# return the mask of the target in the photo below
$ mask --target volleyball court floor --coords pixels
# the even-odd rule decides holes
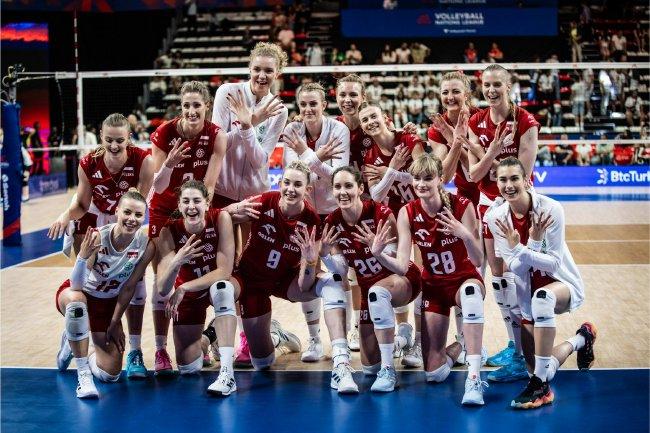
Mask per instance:
[[[74,368],[62,374],[53,368],[64,319],[55,311],[53,299],[57,286],[69,275],[71,263],[57,252],[61,244],[47,240],[45,230],[70,200],[67,194],[34,200],[23,206],[23,248],[2,248],[0,341],[1,429],[8,432],[212,431],[275,431],[341,432],[365,430],[377,432],[405,430],[415,428],[442,428],[449,431],[496,432],[514,428],[520,431],[553,432],[564,430],[591,432],[645,432],[649,431],[650,349],[650,206],[647,189],[613,195],[608,192],[572,189],[571,195],[555,196],[564,203],[567,226],[567,241],[586,284],[586,304],[576,312],[558,317],[557,342],[573,334],[584,320],[593,321],[598,328],[595,368],[588,372],[577,372],[573,355],[561,369],[552,383],[556,402],[535,411],[515,411],[508,404],[525,386],[525,381],[506,384],[491,384],[485,391],[486,406],[478,408],[461,407],[465,370],[457,367],[444,384],[426,384],[422,371],[399,371],[400,389],[384,396],[369,392],[373,380],[362,376],[358,354],[353,355],[354,376],[362,392],[356,396],[341,396],[329,388],[330,359],[312,364],[300,363],[299,354],[280,355],[271,372],[236,371],[238,392],[226,398],[209,397],[205,390],[219,372],[216,364],[194,377],[132,381],[122,378],[118,384],[97,384],[102,398],[86,402],[75,397],[76,375]],[[484,345],[492,354],[506,342],[505,330],[491,294],[487,297]],[[274,299],[273,314],[285,328],[297,334],[304,343],[308,335],[298,306]],[[143,348],[146,366],[153,368],[153,334],[148,305],[143,332]],[[322,336],[328,351],[327,333],[323,324]],[[449,341],[453,341],[454,325],[450,324]],[[147,284],[150,289],[152,276],[148,273]],[[172,336],[168,351],[173,354]]]

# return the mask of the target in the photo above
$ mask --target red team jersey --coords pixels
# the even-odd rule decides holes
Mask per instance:
[[[474,134],[478,137],[479,143],[486,151],[494,138],[497,127],[490,118],[490,107],[476,113],[469,120],[468,125]],[[512,145],[503,148],[501,152],[495,159],[497,162],[509,156],[519,157],[520,137],[533,126],[539,130],[540,125],[536,120],[533,115],[521,108],[517,108],[517,130],[514,136],[514,141]],[[500,195],[498,189],[495,176],[491,169],[490,172],[477,182],[479,188],[491,201]],[[513,123],[512,120],[507,120],[506,126],[510,132]]]
[[[364,163],[364,159],[367,152],[372,146],[374,144],[374,140],[362,130],[361,125],[355,129],[350,131],[350,164],[361,170],[362,166]],[[345,124],[343,115],[339,115],[335,119]]]
[[[80,161],[80,165],[88,180],[92,189],[92,202],[97,208],[100,211],[107,214],[113,214],[115,210],[115,206],[122,196],[131,187],[137,188],[140,176],[140,169],[143,161],[149,155],[148,151],[132,146],[126,147],[127,157],[127,161],[118,173],[111,174],[105,164],[103,156],[93,156],[93,154],[89,154],[83,157]]]
[[[218,126],[206,120],[203,129],[193,140],[189,141],[190,149],[190,157],[175,166],[172,172],[169,185],[162,194],[153,193],[150,203],[151,208],[171,214],[177,207],[177,190],[184,182],[194,179],[204,181],[210,158],[213,153],[214,143],[220,129]],[[176,126],[180,118],[178,117],[160,125],[151,136],[152,144],[167,153],[171,150],[171,141],[181,137]]]
[[[462,195],[472,201],[474,205],[478,205],[478,197],[479,193],[477,184],[469,180],[469,172],[467,172],[459,160],[456,170],[456,173],[454,179],[454,183],[460,195]],[[450,151],[451,146],[440,132],[432,126],[428,128],[427,135],[428,139],[438,143],[444,144]],[[455,127],[451,122],[448,116],[448,112],[444,112],[443,118],[450,126]],[[475,107],[470,107],[470,117],[481,110]]]
[[[401,207],[405,204],[415,199],[415,194],[412,185],[408,183],[395,182],[391,187],[387,196],[388,202],[388,206],[395,215],[397,215]],[[385,155],[381,150],[375,142],[365,155],[364,164],[378,166],[384,166],[388,167],[393,155]],[[406,134],[401,131],[395,131],[395,148],[399,145],[404,145],[412,152],[414,148],[418,144],[424,146],[421,138],[413,134]],[[412,157],[410,156],[401,171],[407,171],[412,161]]]
[[[634,146],[630,145],[620,145],[615,147],[613,153],[613,158],[616,165],[628,165],[632,164],[633,158],[634,160],[635,150]]]

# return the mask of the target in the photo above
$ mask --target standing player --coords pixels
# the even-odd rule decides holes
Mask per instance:
[[[79,252],[79,246],[87,231],[116,221],[116,206],[122,196],[131,188],[136,188],[144,197],[149,193],[153,176],[153,164],[148,152],[132,145],[130,138],[130,129],[128,121],[122,114],[113,113],[103,121],[101,131],[101,146],[80,160],[78,171],[79,184],[75,195],[68,209],[61,214],[49,229],[48,235],[52,240],[60,237],[74,220],[74,228],[71,233],[75,251]],[[146,295],[145,281],[141,279],[136,286],[136,292],[127,311],[127,319],[129,330],[130,351],[127,357],[127,378],[146,378],[147,371],[144,365],[141,347],[141,335]]]
[[[184,84],[180,90],[182,112],[181,116],[164,123],[151,135],[153,160],[155,173],[152,190],[148,198],[150,206],[149,217],[149,237],[156,242],[161,230],[177,207],[178,199],[175,190],[188,180],[196,180],[204,182],[211,200],[227,144],[226,133],[205,118],[210,102],[210,96],[207,88],[202,82],[192,81]],[[168,300],[160,296],[160,290],[154,286],[152,301],[156,350],[155,363],[155,374],[167,374],[173,372],[171,362],[166,349],[169,319],[165,317],[165,306]],[[153,260],[154,276],[154,284],[159,279],[156,277],[159,255]]]
[[[487,67],[482,76],[482,93],[489,107],[472,116],[469,121],[469,148],[470,178],[476,182],[480,190],[479,215],[482,221],[488,210],[499,193],[496,183],[495,170],[499,161],[509,156],[517,156],[523,163],[527,176],[531,176],[536,157],[538,132],[540,125],[531,114],[513,104],[510,99],[511,79],[509,72],[500,65],[494,64]],[[497,381],[509,381],[528,378],[521,348],[521,315],[517,304],[513,274],[503,270],[503,260],[495,255],[493,240],[484,222],[482,232],[488,262],[493,276],[492,282],[495,298],[499,306],[511,341],[506,349],[488,359],[488,365],[502,365],[503,367],[489,374],[487,379]]]
[[[155,253],[155,248],[144,233],[140,231],[146,215],[146,203],[144,198],[136,189],[130,189],[121,196],[116,205],[115,212],[117,222],[103,226],[98,229],[90,228],[84,236],[70,279],[65,281],[56,293],[57,310],[65,317],[65,329],[57,359],[57,365],[60,371],[66,370],[73,356],[76,362],[78,378],[77,397],[82,398],[95,398],[99,396],[93,380],[93,376],[104,382],[116,382],[120,376],[124,346],[124,336],[120,320],[134,295],[137,282],[143,277],[146,267]],[[95,346],[95,352],[88,357],[89,331]]]
[[[182,217],[171,221],[163,229],[158,242],[159,265],[158,282],[161,297],[170,299],[165,307],[167,316],[174,319],[173,327],[177,366],[181,375],[198,373],[203,365],[201,338],[206,316],[206,308],[212,303],[216,317],[214,325],[219,343],[221,367],[219,378],[207,389],[211,392],[226,396],[237,390],[233,372],[234,338],[236,327],[234,289],[228,281],[232,273],[235,250],[231,217],[228,213],[217,209],[208,209],[209,195],[206,187],[201,181],[189,180],[180,187],[178,207]]]
[[[372,245],[373,231],[385,226],[395,229],[395,219],[390,209],[385,205],[369,200],[362,200],[363,186],[362,177],[359,171],[351,166],[338,168],[333,175],[333,192],[339,208],[327,217],[322,241],[321,258],[331,272],[341,275],[347,275],[348,267],[353,268],[361,288],[362,298],[360,329],[361,357],[364,373],[378,375],[370,390],[380,392],[391,392],[397,385],[397,378],[393,358],[395,318],[393,308],[407,305],[417,297],[420,291],[420,270],[415,264],[407,262],[407,270],[397,276],[375,259],[369,247]],[[398,337],[410,340],[412,335],[401,335]]]
[[[505,201],[487,214],[487,222],[497,249],[509,270],[517,275],[517,292],[525,329],[522,335],[524,351],[529,371],[533,373],[525,390],[510,403],[512,407],[523,409],[536,408],[553,402],[554,398],[549,382],[571,353],[577,350],[577,365],[582,370],[590,369],[595,359],[593,348],[596,337],[596,327],[589,322],[583,323],[574,336],[557,346],[553,346],[556,333],[555,315],[576,310],[584,302],[584,283],[565,241],[564,211],[559,202],[525,188],[530,185],[524,165],[514,157],[508,157],[500,162],[496,170],[498,189]]]
[[[287,125],[281,138],[285,144],[284,159],[284,167],[297,160],[304,162],[310,169],[311,175],[308,199],[322,220],[337,207],[332,194],[331,185],[332,174],[337,167],[348,165],[350,157],[350,131],[343,123],[331,117],[323,116],[327,103],[323,87],[317,83],[307,83],[300,88],[297,98],[301,120]],[[312,302],[302,304],[302,308],[308,327],[310,339],[308,349],[302,354],[301,359],[306,362],[319,361],[324,355],[320,334],[320,299],[316,298]]]

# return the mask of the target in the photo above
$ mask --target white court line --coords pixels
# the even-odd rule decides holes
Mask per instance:
[[[566,240],[567,243],[575,242],[590,243],[616,242],[639,242],[650,243],[650,239],[618,239],[596,240],[582,240],[575,239],[571,240]]]

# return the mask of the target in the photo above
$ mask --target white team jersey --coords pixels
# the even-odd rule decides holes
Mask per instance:
[[[132,241],[123,251],[116,251],[111,242],[111,232],[115,224],[109,224],[103,226],[98,229],[101,237],[101,244],[102,246],[98,252],[94,265],[84,286],[83,291],[94,297],[101,298],[112,298],[118,296],[122,286],[128,279],[145,252],[148,242],[148,237],[146,233],[140,230],[137,232]]]

